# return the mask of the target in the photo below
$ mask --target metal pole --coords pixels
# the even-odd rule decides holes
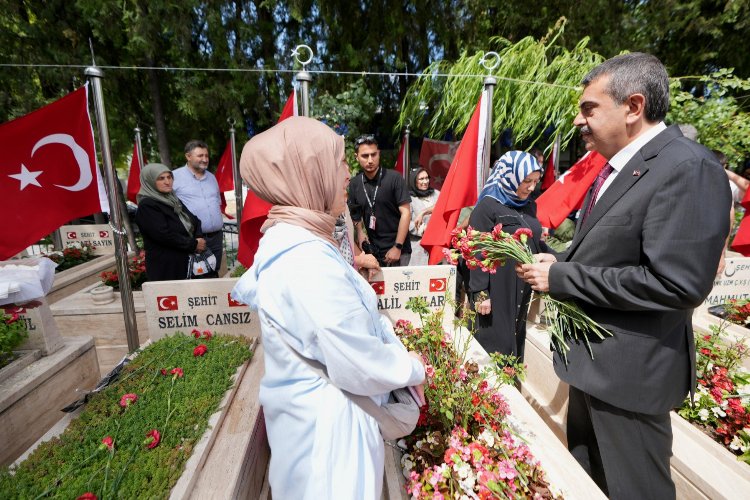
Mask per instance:
[[[560,160],[560,149],[561,139],[560,134],[557,134],[555,140],[553,147],[554,161],[554,169],[555,179],[558,179],[560,175],[560,170],[559,166]]]
[[[484,88],[487,92],[487,107],[486,128],[484,150],[482,177],[477,179],[477,193],[480,193],[485,184],[490,172],[490,157],[491,159],[490,149],[492,144],[493,108],[493,100],[494,88],[497,83],[496,78],[489,76],[484,78]]]
[[[237,160],[236,149],[236,139],[235,134],[234,121],[230,121],[230,140],[231,156],[234,185],[236,210],[237,234],[239,235],[242,218],[243,202],[243,196],[242,181]]]
[[[409,125],[407,123],[405,130],[403,138],[404,149],[403,156],[404,154],[403,162],[404,166],[403,173],[404,180],[408,183],[409,179],[410,167],[410,151],[409,147],[410,129]]]
[[[115,251],[119,280],[122,305],[129,351],[132,351],[140,347],[127,260],[127,252],[122,223],[122,207],[115,183],[118,182],[112,158],[101,84],[104,72],[97,67],[91,66],[85,69],[84,73],[89,79],[92,85],[95,113],[98,126],[98,133],[109,199],[111,220],[114,229]]]
[[[138,155],[139,163],[139,168],[142,169],[145,164],[145,159],[143,155],[142,145],[141,140],[141,130],[138,126],[134,130],[135,133],[136,149]]]
[[[300,87],[301,101],[301,115],[306,117],[310,117],[309,96],[309,82],[311,82],[311,75],[303,69],[302,71],[298,72],[296,76],[297,81],[301,83]]]

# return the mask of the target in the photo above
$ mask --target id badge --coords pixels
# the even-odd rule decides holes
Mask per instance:
[[[376,217],[373,215],[371,215],[369,219],[369,224],[368,226],[370,230],[375,230],[376,226]]]

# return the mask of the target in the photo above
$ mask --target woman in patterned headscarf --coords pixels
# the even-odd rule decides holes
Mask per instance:
[[[534,236],[527,241],[533,253],[549,251],[544,242],[540,241],[541,225],[536,216],[536,204],[529,198],[541,176],[541,166],[531,154],[519,151],[508,151],[496,162],[471,215],[469,225],[475,229],[485,232],[490,231],[498,224],[502,224],[504,231],[511,234],[518,228],[530,228]],[[495,274],[484,273],[479,269],[469,270],[467,287],[471,306],[476,312],[476,338],[486,351],[517,356],[522,359],[526,334],[526,316],[531,293],[531,287],[517,277],[513,264],[498,267]]]
[[[274,498],[350,498],[380,500],[382,491],[384,448],[378,422],[340,391],[367,396],[381,406],[395,388],[422,384],[425,376],[420,356],[408,353],[394,333],[389,321],[379,314],[375,292],[344,257],[335,236],[336,221],[346,208],[346,189],[349,179],[343,138],[318,121],[304,117],[293,117],[254,137],[243,149],[240,162],[242,177],[257,196],[272,204],[253,263],[232,291],[232,296],[258,311],[264,349],[265,373],[260,385],[259,399],[263,407],[271,455],[269,480]],[[326,366],[329,380],[321,378],[291,350]]]

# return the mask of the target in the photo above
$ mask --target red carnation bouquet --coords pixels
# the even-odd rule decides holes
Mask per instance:
[[[453,250],[444,250],[445,255],[450,262],[455,265],[461,256],[469,269],[478,269],[494,275],[498,266],[504,266],[509,259],[524,264],[532,264],[536,261],[526,241],[533,236],[529,228],[519,228],[512,235],[502,231],[502,224],[498,224],[491,232],[481,232],[469,226],[466,230],[453,230],[451,244]],[[593,360],[593,355],[589,341],[589,335],[601,339],[613,335],[594,321],[573,301],[562,301],[552,298],[548,293],[534,292],[544,299],[546,314],[552,347],[567,364],[568,339],[577,342],[583,340]]]

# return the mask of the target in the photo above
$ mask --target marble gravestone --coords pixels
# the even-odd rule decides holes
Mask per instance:
[[[29,336],[17,349],[20,350],[32,350],[39,349],[43,357],[54,353],[64,346],[64,342],[46,299],[39,299],[22,306],[10,305],[0,306],[7,315],[18,314],[19,320],[25,323]]]
[[[703,303],[703,308],[707,307],[719,305],[730,299],[746,299],[750,298],[750,257],[732,257],[726,259],[726,265],[724,270],[721,275],[714,281],[714,285],[710,293]]]
[[[219,333],[241,335],[252,337],[260,337],[260,326],[257,314],[246,305],[232,299],[230,294],[239,278],[219,278],[212,279],[146,282],[143,286],[144,302],[150,338],[154,341],[179,331],[189,335],[193,329],[204,330]]]
[[[456,267],[447,265],[427,266],[385,267],[369,281],[377,296],[379,310],[394,323],[400,319],[410,320],[415,327],[422,327],[419,316],[405,307],[408,300],[413,297],[422,297],[426,299],[428,308],[432,311],[444,309],[443,326],[446,331],[452,331],[455,307],[456,275]]]
[[[65,248],[74,243],[92,245],[95,255],[110,255],[115,253],[114,236],[112,229],[108,224],[94,224],[92,225],[68,225],[60,227],[60,234],[62,242],[62,247]]]

